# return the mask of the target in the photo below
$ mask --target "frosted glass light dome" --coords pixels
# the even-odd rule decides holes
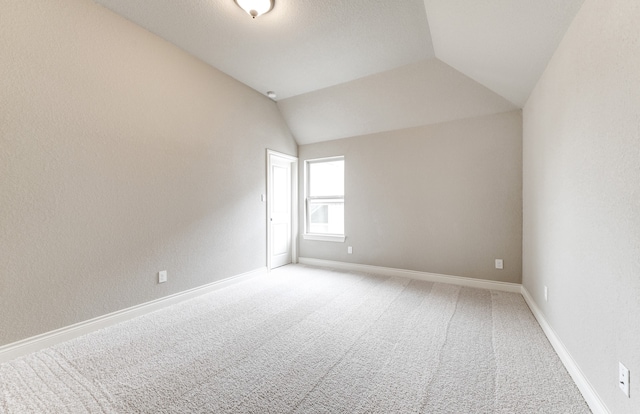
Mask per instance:
[[[250,15],[254,18],[268,12],[272,9],[274,4],[273,0],[234,0],[238,5]]]

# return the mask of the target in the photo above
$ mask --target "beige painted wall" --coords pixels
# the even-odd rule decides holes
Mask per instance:
[[[516,111],[440,124],[299,146],[301,194],[303,194],[303,160],[338,155],[345,155],[345,243],[300,240],[300,256],[500,281],[521,283],[521,234],[522,132],[521,111]],[[504,258],[505,270],[496,270],[493,263],[496,258]],[[347,255],[347,246],[353,246],[353,255]]]
[[[640,413],[640,227],[640,3],[635,0],[586,0],[530,98],[524,110],[524,253],[523,282],[555,331],[612,413]],[[631,400],[617,387],[618,361],[622,361],[631,371]],[[543,289],[545,285],[549,287],[549,301],[544,302]]]
[[[266,260],[265,204],[260,201],[260,193],[265,193],[266,147],[295,155],[298,149],[274,102],[89,0],[0,0],[0,183],[0,345],[265,266]],[[169,282],[157,285],[157,271],[168,269]]]

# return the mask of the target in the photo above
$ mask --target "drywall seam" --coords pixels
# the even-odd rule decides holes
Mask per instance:
[[[447,275],[425,272],[383,267],[319,259],[300,257],[299,263],[306,265],[331,268],[343,270],[354,271],[391,276],[401,277],[431,282],[451,284],[468,287],[495,290],[516,293],[521,293],[521,284],[483,280],[458,276]]]
[[[568,350],[544,317],[542,312],[526,288],[522,285],[521,293],[536,319],[567,370],[571,376],[585,400],[594,414],[610,414],[610,412],[596,391],[571,355]]]
[[[242,282],[267,273],[267,268],[263,267],[254,270],[220,280],[208,284],[134,306],[61,328],[12,343],[0,347],[0,363],[5,362],[78,337],[137,317],[145,315],[171,305]]]

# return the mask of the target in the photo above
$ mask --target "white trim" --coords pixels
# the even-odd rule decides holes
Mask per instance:
[[[521,293],[532,312],[547,337],[584,398],[587,403],[594,414],[609,414],[610,412],[596,391],[560,339],[544,317],[542,312],[526,288],[522,285]]]
[[[267,149],[267,154],[270,155],[274,155],[278,157],[282,158],[290,162],[298,162],[298,158],[295,156],[290,155],[273,150],[269,149]]]
[[[271,189],[271,160],[273,156],[282,160],[291,164],[291,255],[291,263],[298,263],[298,223],[299,219],[298,214],[298,158],[293,156],[281,153],[267,148],[267,157],[266,176],[267,182],[266,205],[267,247],[267,261],[266,265],[268,270],[272,269],[271,260],[271,232],[269,204]]]
[[[503,291],[521,294],[524,298],[534,316],[587,403],[594,414],[610,414],[610,412],[596,391],[560,339],[545,319],[541,311],[525,287],[519,284],[475,279],[463,277],[382,267],[310,258],[300,257],[299,262],[305,265],[333,268],[350,271],[359,271],[367,273],[380,274],[391,276],[395,276],[427,281],[452,284],[470,287]]]
[[[267,269],[263,267],[251,271],[217,281],[198,287],[124,309],[71,325],[38,335],[5,345],[0,347],[0,363],[6,362],[12,359],[35,352],[40,350],[119,323],[153,312],[168,306],[248,280],[266,274]]]
[[[476,288],[502,291],[516,293],[521,293],[521,284],[478,279],[416,271],[367,265],[319,259],[300,257],[298,261],[302,264],[321,267],[326,267],[344,270],[386,275],[440,283],[444,283]]]
[[[298,245],[299,223],[299,202],[298,198],[299,192],[299,167],[298,158],[296,158],[292,163],[292,237],[291,241],[292,257],[292,263],[294,264],[298,263]]]
[[[327,162],[343,160],[345,159],[345,155],[336,155],[338,156],[320,157],[322,158],[307,159],[306,158],[305,163],[316,163]]]
[[[335,161],[342,161],[346,163],[346,158],[343,154],[338,156],[334,156],[312,159],[308,159],[304,160],[303,168],[304,180],[304,199],[303,197],[304,207],[303,213],[304,221],[304,230],[303,239],[306,240],[327,241],[334,242],[344,242],[346,236],[344,234],[340,235],[335,234],[331,235],[308,233],[310,225],[308,213],[309,209],[309,203],[313,200],[329,200],[331,201],[342,200],[343,205],[345,201],[345,195],[343,191],[342,196],[332,195],[334,196],[316,196],[312,197],[308,195],[310,187],[309,165],[315,163],[319,163]]]
[[[347,236],[341,235],[333,235],[313,234],[303,234],[303,238],[306,240],[326,241],[335,242],[344,242],[346,237]]]

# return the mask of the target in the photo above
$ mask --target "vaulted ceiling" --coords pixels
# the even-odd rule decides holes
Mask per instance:
[[[101,4],[165,39],[261,93],[274,90],[278,106],[299,144],[303,144],[435,123],[522,108],[583,0],[275,0],[274,10],[253,20],[231,0],[95,0]]]

